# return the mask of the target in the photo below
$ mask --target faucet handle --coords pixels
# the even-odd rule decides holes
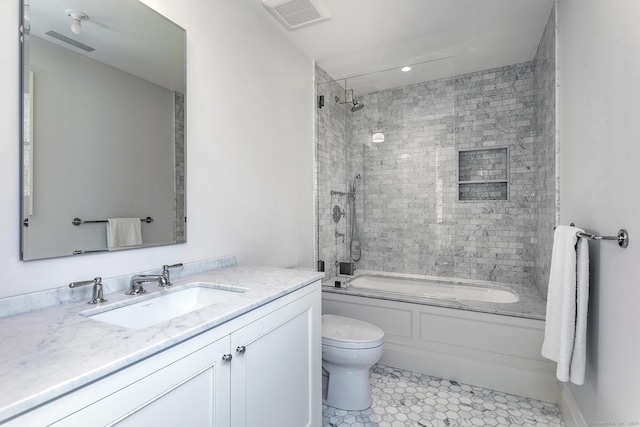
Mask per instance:
[[[95,304],[100,303],[108,301],[103,298],[103,294],[102,277],[96,277],[92,280],[81,281],[69,283],[69,288],[74,288],[91,284],[93,283],[92,298],[87,304]]]
[[[183,267],[183,263],[175,263],[177,264],[169,265],[163,265],[163,271],[162,275],[164,276],[166,283],[164,286],[171,286],[172,284],[170,280],[170,275],[169,270],[173,268],[176,268]]]
[[[97,283],[95,282],[99,279],[101,282],[101,278],[97,277],[95,279],[75,282],[71,282],[69,285],[70,288],[74,288],[87,285]]]

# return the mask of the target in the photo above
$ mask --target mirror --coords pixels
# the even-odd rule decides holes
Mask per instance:
[[[185,184],[185,151],[186,31],[137,0],[23,0],[21,64],[22,116],[22,209],[21,258],[29,260],[91,253],[120,249],[182,243],[186,241]],[[119,245],[107,240],[107,220],[113,218],[140,218],[140,229],[133,232],[134,240]],[[119,232],[114,225],[111,236]]]

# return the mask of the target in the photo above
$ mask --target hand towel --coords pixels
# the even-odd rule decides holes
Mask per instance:
[[[142,244],[141,222],[140,218],[111,218],[107,220],[107,239],[108,249],[111,251],[116,250],[133,248],[141,246]]]
[[[579,237],[577,249],[577,283],[576,326],[574,346],[570,370],[570,382],[581,386],[584,382],[586,362],[586,343],[589,290],[589,268],[588,239]]]
[[[561,381],[565,382],[570,381],[576,384],[583,384],[586,358],[586,327],[589,285],[588,262],[588,243],[586,239],[577,237],[577,233],[584,231],[579,228],[561,225],[556,228],[552,255],[551,270],[548,289],[545,334],[542,350],[542,356],[557,362],[556,376]]]

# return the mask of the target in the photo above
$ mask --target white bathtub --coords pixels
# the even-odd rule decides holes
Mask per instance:
[[[381,328],[386,334],[381,364],[555,403],[557,399],[558,384],[554,374],[556,365],[540,355],[544,332],[544,301],[538,293],[525,286],[502,284],[462,279],[447,279],[396,273],[362,272],[348,281],[348,286],[339,288],[333,287],[335,279],[328,280],[323,287],[322,313],[341,315],[369,322]]]
[[[515,292],[504,286],[496,285],[464,283],[453,279],[446,279],[412,276],[396,276],[379,273],[365,273],[356,276],[346,282],[347,287],[370,290],[378,292],[398,294],[427,298],[440,299],[454,301],[474,301],[504,304],[519,302],[519,297]]]

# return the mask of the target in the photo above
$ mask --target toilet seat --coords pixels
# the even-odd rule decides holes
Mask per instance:
[[[384,344],[384,334],[383,330],[374,325],[362,321],[341,316],[326,314],[322,316],[322,345],[327,345],[333,347],[348,349],[365,349],[378,347]]]

